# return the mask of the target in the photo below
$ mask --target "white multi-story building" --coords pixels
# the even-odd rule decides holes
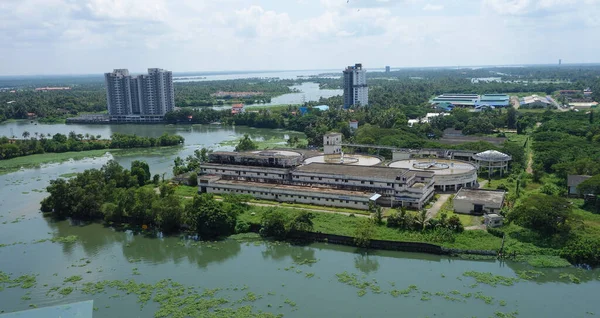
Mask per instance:
[[[362,64],[356,64],[353,66],[348,66],[343,72],[344,84],[343,82],[344,96],[344,108],[348,108],[353,105],[362,106],[368,105],[368,88],[366,78],[366,70],[362,69]]]
[[[174,91],[172,77],[172,72],[157,68],[148,68],[148,75],[130,76],[127,69],[116,69],[111,73],[105,73],[105,78],[107,98],[107,107],[111,120],[120,121],[160,121],[166,113],[173,110],[175,106],[174,97]]]

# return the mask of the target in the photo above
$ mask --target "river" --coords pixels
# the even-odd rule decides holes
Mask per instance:
[[[67,221],[56,222],[42,217],[39,212],[39,201],[47,195],[44,190],[49,181],[63,174],[99,167],[111,157],[105,156],[27,169],[0,176],[0,245],[0,271],[14,275],[35,274],[37,283],[33,289],[0,288],[0,311],[9,312],[28,309],[31,304],[40,307],[92,299],[97,310],[93,317],[152,317],[159,306],[151,300],[141,310],[134,292],[127,294],[108,287],[103,292],[93,295],[83,293],[83,283],[91,282],[132,279],[139,283],[155,283],[166,278],[197,290],[221,288],[206,293],[227,299],[226,309],[248,304],[255,309],[291,317],[489,317],[500,313],[513,313],[517,317],[590,317],[592,313],[600,314],[597,292],[600,288],[600,270],[586,271],[573,268],[556,270],[545,269],[541,278],[535,281],[520,281],[511,286],[474,285],[474,278],[462,275],[468,271],[486,272],[516,278],[516,271],[531,268],[515,262],[475,261],[421,254],[371,250],[367,255],[354,248],[320,243],[301,246],[264,241],[257,238],[234,239],[196,244],[178,237],[150,237],[126,231],[118,231],[98,224],[72,225]],[[258,138],[281,138],[290,132],[255,129],[206,126],[80,125],[46,125],[14,122],[0,125],[0,135],[5,135],[12,128],[15,134],[25,131],[43,133],[69,132],[101,134],[106,137],[115,132],[132,133],[147,136],[158,136],[163,132],[178,133],[186,138],[186,146],[166,155],[114,158],[123,164],[135,159],[149,161],[152,174],[171,170],[173,156],[188,154],[201,145],[219,149],[219,144],[249,133]],[[57,236],[63,237],[76,234],[77,240],[73,243],[33,242]],[[65,296],[53,291],[53,287],[73,286],[75,291]],[[573,284],[566,278],[560,278],[559,273],[572,273],[582,280],[580,284]],[[80,275],[83,279],[77,283],[64,282],[65,277]],[[356,285],[369,283],[364,295]]]

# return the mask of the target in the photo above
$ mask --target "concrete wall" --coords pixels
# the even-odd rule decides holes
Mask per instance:
[[[458,213],[470,214],[474,209],[474,204],[482,204],[483,206],[483,210],[493,213],[499,212],[501,208],[501,206],[492,206],[484,204],[480,202],[475,202],[467,200],[455,199],[453,200],[454,210],[454,211]]]

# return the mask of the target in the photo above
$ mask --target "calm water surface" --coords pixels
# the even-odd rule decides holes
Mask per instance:
[[[489,272],[499,275],[514,277],[516,270],[531,269],[522,264],[481,261],[468,261],[422,254],[379,251],[362,254],[354,248],[324,244],[300,246],[256,240],[229,240],[193,246],[179,237],[155,238],[111,229],[98,224],[72,226],[68,221],[56,222],[43,218],[39,213],[39,201],[47,195],[43,190],[50,180],[67,173],[100,167],[110,156],[42,166],[38,169],[28,169],[0,176],[0,244],[24,243],[0,248],[0,270],[14,275],[37,274],[37,287],[30,289],[8,288],[0,292],[0,310],[7,312],[27,309],[31,303],[40,307],[92,299],[97,310],[93,317],[151,317],[158,307],[151,301],[141,310],[135,295],[111,298],[116,291],[109,289],[104,294],[86,295],[80,291],[83,282],[132,279],[138,282],[153,283],[166,278],[195,288],[223,288],[216,295],[236,301],[250,291],[263,297],[249,304],[256,309],[293,317],[492,317],[498,312],[518,312],[517,317],[589,317],[600,314],[598,295],[600,288],[600,271],[582,271],[577,269],[543,270],[545,275],[538,282],[521,281],[512,286],[473,285],[475,279],[462,276],[467,271]],[[153,174],[171,170],[172,156],[186,154],[201,145],[217,148],[219,143],[250,133],[257,138],[280,137],[288,133],[281,131],[266,131],[243,128],[144,126],[29,125],[24,123],[12,123],[0,126],[0,135],[11,128],[42,132],[92,132],[106,136],[113,132],[136,133],[146,136],[158,136],[164,131],[181,133],[186,139],[186,146],[172,154],[115,158],[123,164],[135,159],[148,160]],[[368,289],[364,296],[359,296],[357,288],[338,281],[336,273],[356,274],[360,281],[367,281],[380,288],[381,294]],[[55,236],[77,235],[79,239],[74,243],[33,242]],[[55,286],[74,286],[79,289],[67,296],[45,293]],[[405,289],[414,284],[419,289],[406,296],[393,297],[390,291]],[[582,279],[582,284],[573,284],[558,275],[563,272],[573,273]],[[63,285],[64,278],[81,274],[82,282]],[[489,305],[474,296],[478,292],[494,299]],[[468,298],[452,295],[452,291],[474,295]],[[316,260],[313,264],[297,265],[298,260]],[[434,295],[442,292],[459,300]],[[285,304],[286,300],[294,302],[296,307]]]

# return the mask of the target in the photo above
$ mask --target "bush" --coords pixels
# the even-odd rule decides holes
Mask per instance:
[[[504,235],[504,231],[494,228],[487,228],[487,232],[494,236],[499,237],[497,238],[502,238]]]
[[[193,172],[189,175],[187,182],[188,186],[197,186],[198,184],[198,177],[197,173]]]
[[[282,211],[275,209],[270,209],[263,214],[261,220],[261,226],[260,235],[266,237],[273,237],[279,239],[284,239],[287,235],[286,224],[288,223],[286,215]]]
[[[561,257],[566,259],[570,262],[574,264],[587,264],[593,266],[600,264],[600,239],[581,238],[577,238],[569,242],[565,247],[561,249],[560,254]]]
[[[250,232],[251,226],[246,222],[242,220],[238,220],[236,225],[235,228],[235,233],[239,234],[242,233],[246,233]]]
[[[504,184],[502,183],[503,184],[499,184],[497,187],[498,190],[501,190],[508,191],[508,187]]]

